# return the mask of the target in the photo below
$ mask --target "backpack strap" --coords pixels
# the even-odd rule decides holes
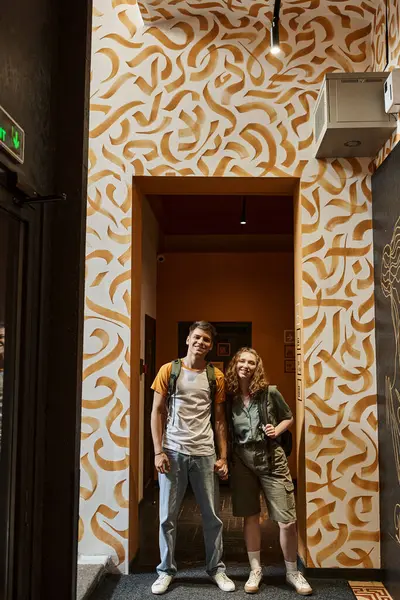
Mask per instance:
[[[207,363],[206,370],[207,377],[209,385],[211,405],[210,410],[210,420],[213,432],[215,436],[215,408],[216,386],[216,381],[215,368],[212,363]]]
[[[277,387],[273,385],[268,385],[264,393],[262,393],[259,399],[258,404],[258,408],[260,423],[264,426],[271,423],[270,402],[269,403],[270,397],[270,391]]]
[[[216,381],[215,368],[213,364],[212,363],[208,363],[206,368],[206,372],[210,390],[210,395],[211,403],[213,404],[215,400],[216,394]]]
[[[171,400],[174,396],[176,391],[177,381],[181,372],[182,364],[180,359],[177,359],[171,362],[172,366],[169,380],[167,397],[166,401],[168,410],[170,405]]]
[[[270,391],[277,386],[268,385],[265,391],[261,394],[257,404],[258,408],[260,423],[263,427],[264,425],[271,424],[270,401]],[[267,443],[268,465],[269,471],[273,472],[275,464],[275,460],[273,450],[273,444],[271,440],[266,437]]]

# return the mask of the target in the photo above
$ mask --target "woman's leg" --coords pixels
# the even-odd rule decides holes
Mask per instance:
[[[291,523],[279,523],[280,533],[280,543],[284,557],[285,563],[297,563],[297,534],[296,521]]]
[[[285,561],[286,569],[286,581],[301,595],[310,595],[312,592],[312,588],[297,567],[297,531],[296,522],[289,523],[279,523],[280,533],[280,542]]]
[[[260,521],[259,523],[260,513],[258,513],[244,518],[244,536],[251,570],[249,578],[246,583],[244,589],[246,593],[256,593],[259,589],[262,578],[262,571],[260,559],[261,538]]]
[[[234,516],[244,517],[244,537],[249,559],[251,572],[249,578],[244,587],[245,592],[250,593],[257,593],[262,577],[262,571],[260,559],[261,534],[259,521],[261,508],[260,503],[260,489],[259,480],[257,476],[250,467],[252,463],[251,458],[244,449],[241,453],[242,457],[237,456],[232,467],[232,496],[233,512]],[[242,458],[246,459],[246,465],[243,461]]]
[[[285,560],[286,570],[286,581],[301,595],[308,595],[312,593],[312,589],[297,567],[297,537],[296,516],[294,492],[294,487],[289,470],[286,457],[282,449],[276,449],[274,457],[274,469],[273,476],[266,475],[260,479],[266,499],[268,511],[270,518],[279,524],[280,532],[280,543]]]
[[[261,538],[260,521],[259,523],[260,513],[255,514],[244,518],[244,537],[249,559],[250,567],[252,571],[257,570],[261,568],[260,558]]]
[[[259,518],[260,520],[260,513],[250,516],[244,518],[244,535],[246,546],[248,552],[259,552],[261,544],[261,534]]]

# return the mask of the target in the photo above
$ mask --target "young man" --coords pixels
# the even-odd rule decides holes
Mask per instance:
[[[160,370],[153,384],[154,398],[151,420],[151,426],[155,455],[155,466],[159,474],[160,497],[159,504],[160,525],[159,536],[161,562],[157,568],[159,577],[152,586],[152,592],[157,595],[166,592],[177,570],[174,556],[178,513],[189,481],[202,514],[207,572],[222,591],[235,591],[235,584],[226,575],[222,555],[223,550],[222,533],[223,525],[217,513],[219,506],[219,486],[217,474],[223,479],[227,477],[227,437],[224,404],[225,397],[224,377],[221,371],[207,366],[206,357],[212,348],[215,336],[215,328],[206,321],[192,323],[187,340],[187,356],[182,360],[164,365]],[[214,443],[214,434],[218,453],[218,460]]]

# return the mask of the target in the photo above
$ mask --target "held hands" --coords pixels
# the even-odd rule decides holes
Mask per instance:
[[[221,480],[226,480],[228,477],[228,467],[227,460],[225,459],[218,459],[215,463],[214,467],[214,471],[217,473]]]
[[[155,462],[154,460],[155,467],[158,472],[162,474],[168,473],[170,469],[170,464],[168,456],[163,451],[155,456]]]
[[[262,428],[266,436],[272,439],[275,439],[277,436],[276,428],[272,425],[270,424],[268,424],[262,427]]]

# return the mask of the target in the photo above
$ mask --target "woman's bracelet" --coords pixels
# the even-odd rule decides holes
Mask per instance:
[[[158,453],[155,453],[155,456],[157,456],[161,454],[166,454],[164,453],[166,452],[162,451]]]

